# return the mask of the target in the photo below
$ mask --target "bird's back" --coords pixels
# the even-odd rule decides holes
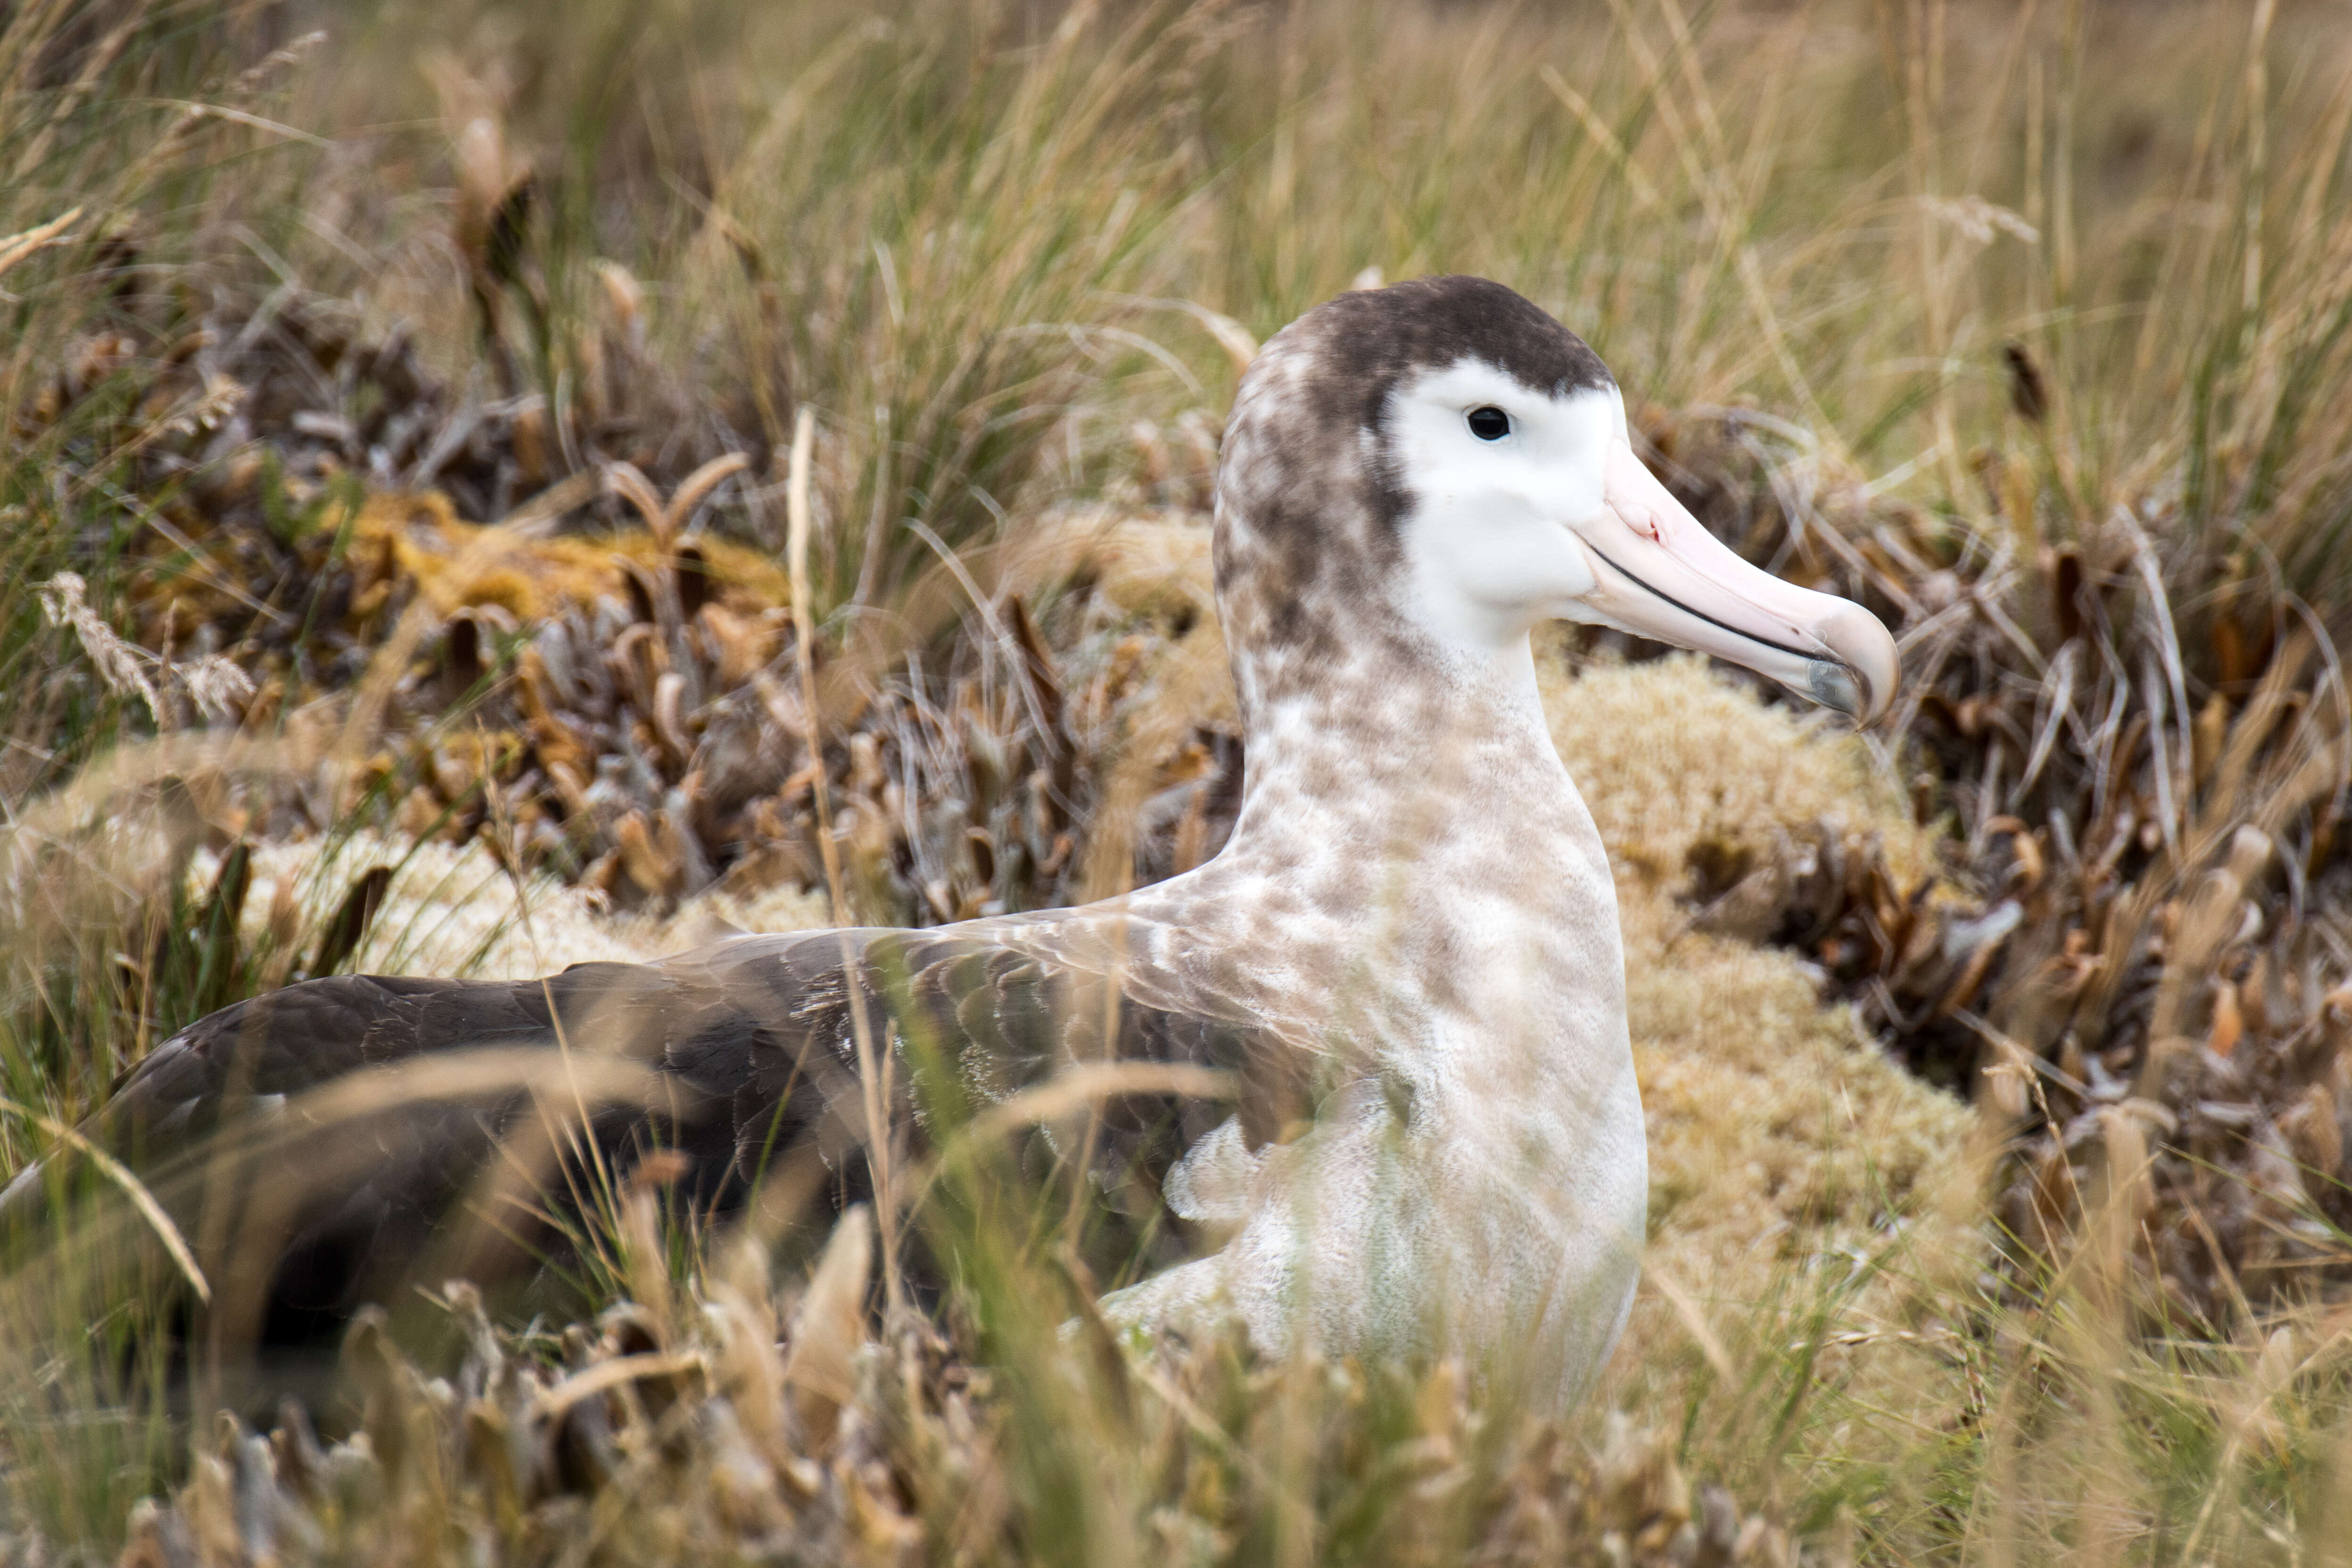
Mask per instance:
[[[878,1132],[902,1170],[923,1164],[940,1131],[1078,1062],[1147,1060],[1255,1074],[1253,1123],[1288,1125],[1305,1113],[1303,1084],[1274,1082],[1246,1029],[1118,997],[1120,977],[1055,954],[1051,917],[920,931],[865,929],[740,936],[652,964],[585,963],[541,979],[509,982],[353,976],[311,979],[219,1010],[178,1031],[125,1075],[84,1134],[139,1170],[196,1250],[229,1334],[277,1350],[330,1341],[363,1302],[390,1303],[453,1277],[535,1290],[580,1257],[580,1239],[617,1211],[624,1193],[657,1185],[676,1214],[700,1222],[726,1215],[762,1182],[813,1220],[875,1195],[868,1144]],[[1160,1181],[1188,1147],[1230,1113],[1223,1102],[1139,1091],[1098,1097],[1084,1147],[1019,1130],[1003,1171],[1026,1181],[1082,1180],[1108,1203],[1087,1206],[1087,1253],[1109,1281],[1186,1256],[1184,1229],[1161,1207]],[[36,1167],[0,1195],[0,1215],[37,1212],[61,1177]],[[919,1233],[907,1261],[916,1278],[933,1277]]]

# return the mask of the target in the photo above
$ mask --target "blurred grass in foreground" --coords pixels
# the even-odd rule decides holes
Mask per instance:
[[[1685,1325],[1558,1433],[1455,1368],[1250,1370],[1225,1346],[1133,1367],[1055,1334],[1084,1298],[1018,1217],[971,1235],[972,1298],[951,1355],[909,1327],[859,1361],[835,1281],[776,1291],[756,1247],[647,1267],[649,1218],[615,1194],[601,1286],[636,1308],[569,1344],[474,1332],[476,1381],[445,1396],[365,1333],[353,1346],[373,1449],[304,1497],[351,1555],[709,1554],[788,1535],[874,1559],[1456,1562],[1483,1542],[1499,1557],[1772,1561],[2347,1562],[2352,1514],[2340,1288],[2292,1288],[2341,1265],[2344,1041],[2342,645],[2352,586],[2350,28],[2318,4],[1614,5],[1568,17],[1492,5],[741,7],[581,4],[553,28],[525,6],[22,5],[0,24],[0,800],[8,816],[0,1172],[37,1154],[148,1044],[229,996],[352,958],[340,884],[273,914],[268,944],[241,947],[231,862],[192,884],[192,854],[233,805],[181,795],[184,774],[264,779],[335,766],[341,821],[388,815],[414,780],[369,769],[416,641],[341,630],[331,593],[360,493],[438,484],[483,523],[624,461],[663,494],[733,451],[750,461],[701,513],[705,531],[779,551],[794,418],[814,412],[816,599],[831,647],[935,653],[987,688],[986,637],[940,632],[934,544],[981,568],[1072,502],[1197,507],[1233,379],[1257,339],[1365,273],[1486,272],[1555,310],[1610,360],[1649,434],[1779,568],[1864,595],[1904,627],[1916,692],[1895,757],[1985,903],[2014,891],[2025,935],[1923,1030],[1986,1040],[1985,1150],[2019,1138],[2031,1233],[2000,1278],[1914,1253],[1906,1230],[1760,1302],[1675,1301]],[[205,1551],[227,1561],[271,1509],[250,1447],[172,1426],[124,1311],[79,1341],[5,1333],[7,1528],[105,1549],[137,1498],[185,1473]],[[2179,1129],[2211,1095],[2168,1087],[2163,1062],[2275,1043],[2295,1103],[2273,1160],[2305,1173],[2287,1289],[2241,1288],[2234,1230],[2186,1297],[2140,1260],[2211,1218],[2158,1196],[2158,1159],[2227,1164]],[[401,423],[393,371],[337,349],[400,336],[496,437],[483,461]],[[334,461],[283,471],[294,415],[232,376],[243,336],[284,320],[313,359],[300,412]],[[207,728],[202,661],[221,654],[286,699],[345,698],[316,743],[281,716]],[[519,1367],[587,1368],[639,1354],[616,1399],[543,1400]],[[533,1505],[533,1435],[555,1433],[596,1486]],[[63,570],[146,663],[42,605]],[[7,1289],[79,1322],[71,1270],[35,1265]],[[627,522],[637,505],[610,482],[571,494],[575,526]],[[1851,1317],[1859,1291],[1905,1285],[1901,1326]],[[2044,979],[2091,957],[2090,1013]],[[2247,896],[2269,930],[2221,930]],[[619,1430],[562,1437],[572,1410]]]

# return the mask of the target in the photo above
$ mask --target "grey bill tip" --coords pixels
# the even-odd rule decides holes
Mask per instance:
[[[1859,720],[1869,708],[1870,695],[1853,671],[1843,664],[1825,660],[1813,660],[1810,665],[1809,675],[1810,695],[1818,702]]]

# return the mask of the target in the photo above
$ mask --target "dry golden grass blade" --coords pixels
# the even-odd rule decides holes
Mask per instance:
[[[2295,1376],[2308,1365],[2307,1358],[2299,1355],[2298,1337],[2292,1326],[2280,1326],[2266,1335],[2245,1378],[2228,1392],[2231,1406],[2224,1425],[2225,1440],[2219,1466],[2219,1481],[2203,1499],[2179,1553],[2182,1561],[2194,1563],[2213,1524],[2216,1511],[2249,1450],[2277,1449],[2282,1435],[2272,1408]]]
[[[1594,145],[1605,154],[1625,181],[1637,204],[1647,212],[1656,213],[1662,206],[1658,194],[1613,131],[1593,109],[1588,100],[1561,77],[1556,67],[1547,61],[1538,68],[1538,76],[1546,87],[1570,110]]]
[[[2275,653],[2254,691],[2229,729],[2208,799],[2208,811],[2226,819],[2241,810],[2242,792],[2262,748],[2271,740],[2278,719],[2288,711],[2289,701],[2318,654],[2317,643],[2307,626],[2296,625]]]
[[[608,258],[600,258],[592,265],[607,306],[612,310],[626,341],[634,347],[642,347],[646,326],[644,319],[645,291],[643,284],[627,267]]]
[[[726,479],[749,468],[751,459],[741,452],[730,452],[708,461],[678,484],[664,512],[664,530],[666,537],[674,538],[683,529],[701,503]]]
[[[1255,358],[1260,346],[1245,327],[1231,317],[1190,301],[1181,301],[1181,306],[1197,320],[1225,352],[1236,375],[1247,370]]]
[[[1049,1080],[986,1108],[963,1125],[941,1155],[904,1173],[899,1197],[903,1211],[919,1210],[955,1155],[1027,1126],[1049,1124],[1082,1112],[1097,1113],[1106,1100],[1129,1094],[1174,1095],[1210,1100],[1234,1099],[1241,1085],[1232,1072],[1180,1062],[1136,1061],[1082,1061],[1061,1068]],[[1106,1012],[1115,1009],[1119,998],[1117,986],[1103,987]],[[1108,1038],[1115,1036],[1116,1016],[1108,1019]]]
[[[1789,343],[1772,292],[1748,234],[1748,214],[1716,172],[1722,165],[1710,162],[1685,126],[1675,92],[1663,81],[1669,66],[1649,45],[1626,0],[1610,0],[1620,31],[1646,78],[1660,116],[1723,250],[1729,255],[1748,304],[1774,362],[1808,416],[1811,434],[1832,454],[1843,454],[1843,441]],[[1713,133],[1717,119],[1696,52],[1687,47],[1688,29],[1673,0],[1662,0],[1662,7],[1678,41],[1674,51],[1688,81],[1703,128]]]
[[[467,1102],[524,1091],[574,1099],[578,1106],[622,1103],[653,1108],[667,1103],[667,1091],[661,1074],[643,1064],[592,1050],[554,1052],[533,1047],[491,1047],[453,1051],[347,1075],[290,1100],[286,1107],[288,1122],[310,1128],[327,1128],[416,1104]]]
[[[598,1363],[541,1393],[532,1405],[532,1414],[541,1420],[552,1420],[583,1402],[641,1380],[667,1377],[707,1370],[705,1360],[700,1352],[647,1352],[620,1356]]]
[[[540,491],[498,519],[491,527],[510,536],[527,537],[594,498],[603,487],[603,478],[596,474],[584,472],[567,476]]]
[[[144,1184],[111,1155],[89,1141],[79,1132],[13,1100],[0,1096],[0,1110],[33,1124],[59,1143],[88,1157],[108,1180],[122,1191],[163,1247],[201,1301],[211,1301],[212,1289],[182,1234]]]
[[[14,267],[44,246],[60,241],[83,214],[85,208],[78,204],[58,217],[43,224],[0,239],[0,276],[4,276]]]
[[[11,173],[10,184],[22,184],[41,164],[60,133],[68,131],[74,123],[71,110],[92,94],[148,20],[144,7],[133,5],[116,16],[106,34],[82,54],[75,78],[38,122],[38,128],[21,149]],[[14,65],[12,89],[24,86],[24,74],[30,74],[47,52],[41,47],[53,41],[46,35],[66,7],[60,5],[47,18],[28,5],[11,17],[11,34],[23,27]]]
[[[657,545],[666,549],[671,539],[670,517],[651,483],[634,465],[624,460],[607,465],[603,475],[605,489],[627,500],[645,520]]]
[[[1643,1267],[1643,1281],[1665,1299],[1708,1364],[1727,1385],[1738,1379],[1735,1363],[1706,1318],[1699,1302],[1669,1270],[1654,1260]]]
[[[794,1316],[790,1351],[782,1375],[793,1394],[803,1430],[821,1441],[829,1437],[838,1410],[856,1396],[856,1356],[865,1339],[865,1301],[873,1270],[873,1227],[870,1210],[861,1204],[845,1210],[839,1218]]]
[[[802,737],[811,758],[822,756],[822,736],[816,727],[819,712],[814,668],[814,625],[808,574],[808,554],[812,527],[811,490],[815,432],[814,411],[803,407],[796,418],[788,474],[788,531],[787,558],[795,644],[795,663],[801,688],[802,717],[808,727]],[[829,784],[822,768],[813,779],[827,891],[832,901],[835,924],[845,926],[851,923],[830,821]]]
[[[2241,927],[2246,883],[2265,866],[2273,851],[2270,839],[2254,828],[2240,828],[2228,863],[2201,877],[2185,901],[2167,954],[2163,978],[2150,1028],[2151,1042],[2148,1062],[2140,1081],[2145,1093],[2161,1082],[2164,1060],[2175,1049],[2172,1043],[2189,1027],[2183,1010],[2193,989],[2200,986],[2221,946]]]
[[[778,1343],[781,1329],[770,1285],[768,1249],[755,1238],[738,1233],[726,1246],[725,1262],[707,1312],[715,1323],[719,1343],[709,1367],[719,1388],[728,1395],[748,1435],[772,1464],[786,1464],[793,1455],[784,1419],[787,1384]]]
[[[851,924],[837,844],[833,832],[829,778],[821,765],[814,777],[814,795],[820,849],[835,924],[843,929],[840,948],[864,1105],[867,1157],[872,1166],[877,1203],[887,1300],[894,1314],[902,1305],[897,1251],[897,1196],[894,1186],[894,1145],[887,1107],[890,1103],[892,1059],[879,1046],[847,928]],[[796,668],[800,683],[806,754],[814,760],[824,757],[814,662],[814,632],[808,558],[813,521],[811,490],[815,434],[814,411],[803,406],[797,413],[788,473],[788,559]]]
[[[975,1116],[963,1134],[973,1139],[990,1139],[1022,1126],[1051,1123],[1092,1107],[1105,1100],[1129,1094],[1165,1094],[1213,1100],[1231,1099],[1238,1092],[1238,1080],[1231,1072],[1179,1062],[1137,1061],[1115,1062],[1080,1062],[1062,1069],[1045,1083],[1022,1091]]]

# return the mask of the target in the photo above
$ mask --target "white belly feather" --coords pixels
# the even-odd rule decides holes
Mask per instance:
[[[1174,1212],[1201,1224],[1237,1228],[1220,1251],[1105,1298],[1113,1321],[1150,1328],[1184,1327],[1225,1315],[1239,1317],[1262,1352],[1279,1356],[1307,1343],[1331,1354],[1439,1350],[1506,1364],[1519,1387],[1549,1386],[1571,1400],[1604,1361],[1622,1327],[1638,1274],[1647,1184],[1643,1121],[1626,1035],[1612,898],[1583,888],[1584,930],[1529,932],[1520,919],[1505,921],[1516,940],[1485,945],[1485,1017],[1423,1014],[1405,1038],[1380,1048],[1378,1065],[1335,1092],[1304,1136],[1249,1152],[1235,1120],[1202,1137],[1166,1179],[1165,1195]],[[1531,1020],[1541,1020],[1549,1038],[1529,1040]]]

